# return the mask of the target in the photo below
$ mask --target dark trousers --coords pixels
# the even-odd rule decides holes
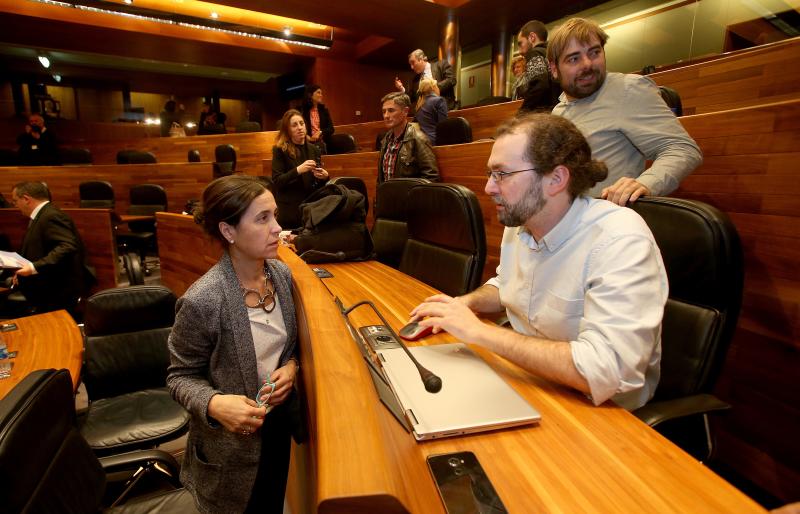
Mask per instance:
[[[282,514],[290,459],[291,436],[287,405],[285,402],[275,408],[267,415],[261,428],[262,448],[258,471],[252,494],[245,513]]]

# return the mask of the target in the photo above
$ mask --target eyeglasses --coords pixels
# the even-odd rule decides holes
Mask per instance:
[[[495,171],[487,170],[486,175],[490,178],[494,180],[498,184],[503,181],[504,178],[510,175],[527,171],[539,171],[535,168],[530,168],[528,169],[519,170],[513,171]]]

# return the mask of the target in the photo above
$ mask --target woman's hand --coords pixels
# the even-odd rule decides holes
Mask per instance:
[[[208,415],[222,424],[225,429],[231,432],[243,435],[250,435],[257,431],[262,425],[267,410],[263,407],[258,407],[255,401],[241,395],[229,395],[217,394],[212,397],[208,405]]]
[[[298,166],[297,165],[297,170],[298,174],[301,174],[309,172],[313,172],[317,166],[317,162],[309,159],[304,162]]]
[[[289,360],[286,365],[275,370],[271,375],[270,379],[275,385],[274,391],[269,400],[269,405],[274,406],[279,405],[287,399],[292,390],[297,371],[297,365],[295,360]]]
[[[321,168],[316,168],[313,173],[314,173],[315,178],[322,180],[326,180],[329,176],[328,172],[325,169]]]

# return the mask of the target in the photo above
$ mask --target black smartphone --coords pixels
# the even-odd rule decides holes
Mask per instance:
[[[506,509],[473,452],[461,452],[427,456],[427,462],[435,481],[441,498],[448,514],[492,514],[507,513]]]

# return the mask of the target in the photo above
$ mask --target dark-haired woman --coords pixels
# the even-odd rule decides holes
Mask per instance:
[[[302,113],[310,141],[321,149],[322,154],[326,154],[326,148],[330,141],[330,137],[335,131],[334,126],[329,111],[323,103],[323,93],[321,87],[315,84],[306,86],[305,95],[302,108]]]
[[[213,180],[204,191],[201,205],[195,211],[195,220],[203,224],[206,232],[223,243],[224,251],[219,261],[187,290],[177,302],[175,323],[169,339],[171,363],[167,380],[172,396],[188,410],[192,416],[180,481],[192,493],[200,512],[282,512],[289,461],[291,426],[287,402],[296,401],[294,386],[299,367],[296,346],[297,329],[291,287],[291,274],[286,265],[276,259],[280,227],[275,216],[277,206],[273,196],[256,177],[234,175]]]
[[[292,109],[283,115],[273,151],[272,168],[272,179],[275,186],[278,205],[278,221],[285,229],[293,229],[301,226],[299,207],[303,200],[327,182],[328,172],[322,168],[320,149],[308,141],[305,122],[299,111]]]

